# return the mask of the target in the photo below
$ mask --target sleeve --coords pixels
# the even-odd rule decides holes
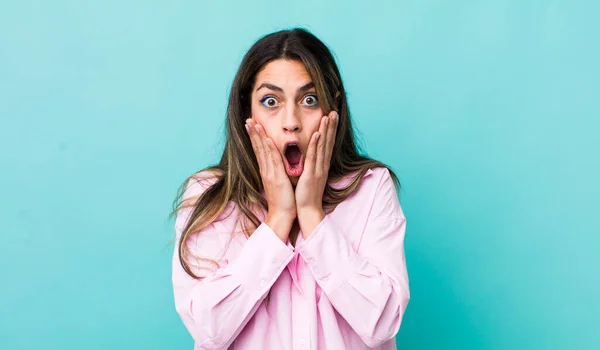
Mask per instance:
[[[262,223],[247,240],[240,253],[232,262],[218,256],[224,256],[228,240],[223,238],[232,234],[224,231],[224,225],[212,223],[207,227],[193,235],[187,244],[193,256],[218,260],[219,268],[202,259],[195,261],[193,271],[199,278],[195,279],[184,271],[179,260],[179,238],[192,209],[184,209],[179,212],[176,219],[176,241],[172,264],[172,279],[176,309],[187,329],[198,345],[204,349],[225,349],[231,344],[254,314],[266,296],[269,290],[293,256],[293,250],[281,241],[268,225]],[[192,180],[184,193],[184,199],[200,194],[203,186]]]
[[[389,172],[386,170],[378,190],[359,247],[355,249],[330,219],[327,215],[307,240],[296,249],[307,263],[317,282],[326,294],[329,300],[337,311],[369,347],[376,347],[394,337],[399,330],[402,319],[410,297],[409,284],[404,251],[404,239],[406,227],[406,219],[403,213]]]

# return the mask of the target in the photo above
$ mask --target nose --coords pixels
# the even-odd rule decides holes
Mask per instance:
[[[283,127],[284,131],[291,132],[299,132],[302,128],[301,122],[298,113],[297,109],[293,107],[289,107],[284,111],[283,123]]]

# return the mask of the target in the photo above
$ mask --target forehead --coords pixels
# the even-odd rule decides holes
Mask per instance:
[[[294,60],[279,59],[270,62],[257,74],[255,87],[257,87],[266,82],[276,85],[284,89],[289,88],[294,88],[306,85],[307,83],[311,82],[311,78],[305,67],[301,62]]]

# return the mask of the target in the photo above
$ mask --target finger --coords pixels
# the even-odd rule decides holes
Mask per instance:
[[[255,128],[256,124],[252,121],[247,121],[246,128],[250,136],[251,141],[252,145],[259,167],[260,171],[265,171],[264,152],[262,148],[262,143],[258,134]]]
[[[267,176],[269,169],[269,165],[267,161],[266,151],[265,146],[258,131],[258,125],[252,120],[249,124],[249,128],[251,133],[253,142],[253,146],[255,150],[255,154],[259,165],[259,169],[261,173],[261,177],[263,176]]]
[[[307,173],[311,174],[314,170],[316,165],[317,151],[318,142],[321,135],[318,131],[312,134],[308,147],[307,153],[304,165],[304,169],[303,173]]]
[[[270,160],[271,157],[269,148],[266,143],[267,136],[264,130],[260,124],[255,124],[255,128],[259,137],[261,146],[263,151],[263,157],[265,168],[266,174],[271,175],[273,174],[273,168],[272,163]]]
[[[329,167],[331,161],[332,153],[335,143],[336,135],[337,131],[337,127],[339,123],[339,116],[337,112],[333,111],[329,114],[330,118],[329,126],[327,130],[327,142],[325,152],[325,166]]]
[[[258,162],[260,163],[260,157],[259,146],[256,141],[256,133],[250,121],[251,120],[247,120],[245,126],[246,129],[250,139],[253,150]]]
[[[269,149],[270,153],[270,158],[275,174],[279,173],[279,175],[286,175],[285,167],[282,158],[273,141],[269,138],[267,138],[266,143]]]
[[[325,147],[327,140],[327,129],[329,122],[329,117],[325,116],[322,120],[319,130],[320,135],[317,146],[316,155],[315,166],[315,170],[322,168],[325,162]]]

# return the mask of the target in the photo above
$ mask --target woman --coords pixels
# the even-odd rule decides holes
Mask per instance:
[[[345,92],[339,71],[329,49],[307,30],[295,29],[273,33],[258,40],[244,57],[231,89],[226,122],[226,144],[220,163],[191,176],[180,188],[176,211],[176,246],[173,258],[173,283],[176,309],[195,341],[195,349],[396,349],[395,340],[410,295],[403,245],[406,221],[397,196],[398,179],[384,164],[360,155],[355,144]]]

